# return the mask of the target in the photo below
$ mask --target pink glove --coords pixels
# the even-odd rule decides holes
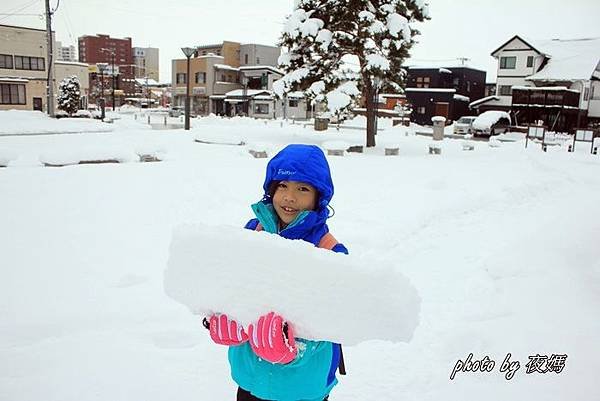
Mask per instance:
[[[257,356],[272,363],[286,364],[294,360],[297,354],[297,350],[291,326],[284,322],[282,317],[272,312],[260,317],[257,324],[250,324],[248,327],[248,336],[251,347]]]
[[[221,345],[234,346],[239,345],[247,341],[248,341],[248,336],[245,332],[242,326],[238,324],[235,320],[229,319],[226,314],[216,314],[211,316],[208,326],[211,338],[214,342]]]

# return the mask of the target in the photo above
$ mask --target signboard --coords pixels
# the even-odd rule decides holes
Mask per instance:
[[[575,135],[575,140],[580,141],[591,142],[593,139],[593,135],[595,133],[591,130],[581,130],[577,129]]]
[[[192,94],[195,95],[205,95],[206,93],[206,88],[204,87],[193,87],[192,90]]]
[[[529,126],[528,129],[528,135],[530,138],[543,139],[544,137],[545,127],[541,126]]]

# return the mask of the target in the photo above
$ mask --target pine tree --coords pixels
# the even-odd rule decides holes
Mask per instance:
[[[80,82],[76,76],[71,76],[63,79],[59,85],[58,104],[58,109],[65,111],[70,116],[78,111],[79,107],[80,97]]]
[[[401,90],[404,79],[403,62],[409,55],[408,51],[415,42],[413,37],[420,33],[410,25],[414,22],[429,19],[427,5],[421,0],[296,0],[294,12],[287,18],[279,45],[288,50],[280,56],[279,63],[286,73],[283,78],[275,83],[274,90],[282,98],[287,92],[301,90],[308,98],[325,101],[331,114],[339,114],[357,102],[361,95],[366,105],[367,113],[367,147],[375,146],[375,96],[382,86]],[[359,72],[348,69],[349,55],[358,60]]]

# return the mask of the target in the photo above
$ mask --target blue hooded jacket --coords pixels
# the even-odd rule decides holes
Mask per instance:
[[[263,200],[251,206],[257,218],[249,221],[244,228],[254,230],[260,222],[264,230],[289,239],[302,239],[317,246],[322,237],[329,231],[326,222],[329,215],[328,207],[334,192],[329,166],[323,153],[317,146],[292,144],[286,147],[270,160],[267,166],[266,178],[263,185],[264,193]],[[260,399],[284,401],[322,401],[337,383],[335,374],[340,358],[340,345],[325,341],[313,341],[296,338],[298,354],[295,360],[288,364],[274,364],[263,360],[256,356],[248,343],[229,348],[229,360],[233,379],[242,388]],[[319,195],[316,210],[302,212],[287,227],[280,231],[277,216],[273,208],[269,191],[272,181],[295,181],[308,183],[317,189]],[[336,252],[349,253],[344,245],[338,243],[332,250]]]

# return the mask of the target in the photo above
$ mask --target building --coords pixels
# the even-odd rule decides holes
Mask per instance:
[[[498,61],[497,94],[470,105],[479,112],[487,110],[506,110],[511,112],[516,124],[527,124],[542,120],[551,130],[566,131],[600,121],[600,38],[565,40],[561,39],[545,40],[529,40],[516,35],[491,53]]]
[[[47,111],[47,78],[48,72],[47,51],[46,30],[6,25],[0,25],[0,110],[10,109]]]
[[[98,34],[94,36],[86,35],[78,38],[79,52],[79,61],[90,65],[107,64],[101,75],[99,66],[92,72],[93,76],[89,77],[92,85],[90,89],[92,93],[96,94],[101,92],[100,85],[104,83],[105,95],[108,88],[110,96],[106,96],[106,104],[113,107],[112,98],[113,89],[114,87],[115,101],[114,106],[118,106],[124,103],[125,98],[136,96],[133,55],[130,37],[120,39],[111,37],[107,35]],[[102,76],[104,80],[99,79],[98,75]]]
[[[261,118],[271,118],[284,113],[290,107],[294,108],[298,107],[296,99],[287,99],[291,106],[286,106],[280,101],[276,101],[272,91],[273,82],[283,76],[283,72],[275,68],[280,52],[279,47],[251,44],[242,44],[235,42],[224,41],[221,45],[206,45],[197,47],[193,56],[190,60],[190,80],[187,76],[187,59],[172,60],[172,106],[185,107],[186,85],[190,85],[191,110],[193,115],[206,115],[211,113],[221,115],[245,115]]]
[[[62,43],[59,41],[57,41],[55,50],[57,55],[57,61],[75,62],[78,60],[76,52],[75,46],[72,45],[68,46],[62,46]]]
[[[132,51],[133,55],[133,63],[135,66],[134,74],[136,78],[148,78],[159,82],[159,48],[151,48],[133,47]]]
[[[412,108],[411,120],[422,125],[430,125],[432,116],[445,116],[449,121],[453,121],[465,115],[469,115],[473,113],[469,108],[469,103],[484,97],[486,72],[481,70],[462,65],[454,67],[414,66],[408,67],[407,80],[407,86],[405,90],[406,99]]]
[[[89,75],[89,65],[85,63],[62,61],[55,61],[55,94],[58,94],[58,88],[61,81],[68,77],[75,76],[79,79],[81,96],[80,101],[80,109],[86,109],[88,104],[88,99],[90,94]]]

